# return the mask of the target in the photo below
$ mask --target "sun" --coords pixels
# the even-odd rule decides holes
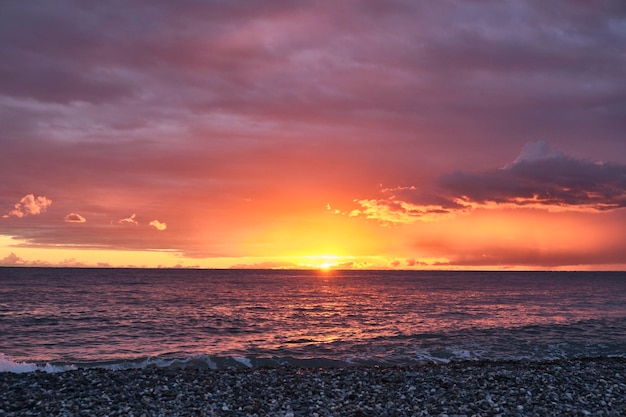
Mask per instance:
[[[344,257],[333,255],[323,254],[325,255],[309,255],[301,257],[301,262],[298,263],[303,267],[309,269],[316,269],[322,271],[328,271],[338,267],[343,263]]]
[[[331,269],[334,265],[334,264],[327,262],[323,262],[317,267],[321,270],[326,271]]]

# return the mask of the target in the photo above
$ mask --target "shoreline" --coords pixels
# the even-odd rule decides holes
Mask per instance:
[[[103,415],[166,416],[424,416],[537,416],[554,415],[583,416],[626,416],[626,358],[585,358],[538,362],[530,361],[469,361],[421,364],[402,367],[286,368],[212,370],[196,368],[177,369],[152,367],[126,370],[80,369],[57,373],[0,373],[0,417],[36,415],[56,416]]]
[[[0,373],[0,417],[36,415],[57,416],[219,416],[471,416],[534,416],[557,415],[580,416],[626,416],[626,358],[586,358],[540,362],[508,361],[504,362],[468,361],[439,364],[430,363],[400,367],[289,368],[248,369],[173,369],[151,367],[125,370],[81,369],[57,373]]]

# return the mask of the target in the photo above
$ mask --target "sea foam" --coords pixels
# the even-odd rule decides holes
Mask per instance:
[[[51,373],[68,371],[76,369],[76,367],[72,365],[53,365],[48,363],[44,364],[39,364],[27,362],[14,361],[0,352],[0,372],[25,373],[39,371]]]

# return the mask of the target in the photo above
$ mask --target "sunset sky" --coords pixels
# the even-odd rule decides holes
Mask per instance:
[[[0,265],[199,267],[302,267],[436,269],[626,269],[626,2],[620,0],[332,1],[78,1],[1,1],[0,7]]]

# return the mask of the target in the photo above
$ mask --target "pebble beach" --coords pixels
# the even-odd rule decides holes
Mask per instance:
[[[201,367],[178,369],[157,367],[125,370],[84,369],[55,373],[34,372],[21,374],[0,372],[0,416],[260,416],[449,416],[622,416],[626,415],[626,358],[596,358],[542,362],[454,362],[446,364],[425,364],[407,367],[349,367],[329,369],[285,368],[239,370],[235,369],[213,370]]]

